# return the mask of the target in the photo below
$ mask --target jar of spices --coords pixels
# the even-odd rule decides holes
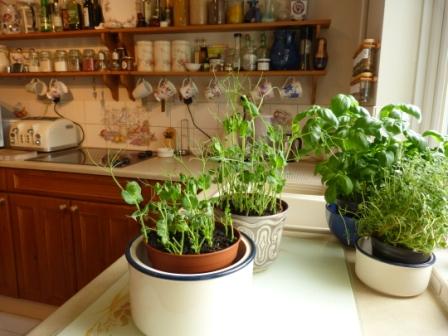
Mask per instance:
[[[81,54],[79,50],[75,49],[70,49],[68,53],[68,71],[81,71]]]
[[[107,69],[107,51],[105,50],[99,50],[96,56],[95,61],[95,70],[98,71],[106,71]]]
[[[132,71],[134,67],[134,62],[133,57],[129,56],[124,56],[121,61],[121,69],[127,71]]]
[[[202,25],[207,24],[207,0],[189,0],[189,23],[193,25]]]
[[[42,72],[50,72],[52,71],[52,67],[51,54],[49,51],[40,51],[39,54],[39,71]]]
[[[244,19],[243,12],[243,1],[241,0],[230,0],[229,2],[228,0],[227,15],[227,23],[243,23],[243,17]]]
[[[186,0],[173,0],[173,20],[174,26],[184,26],[188,25],[189,21],[188,14],[188,1]]]
[[[110,66],[110,70],[117,71],[121,69],[120,57],[119,53],[116,48],[112,53],[111,61]]]
[[[54,70],[57,72],[63,72],[67,71],[67,55],[66,51],[62,50],[56,50],[54,60]]]
[[[82,66],[82,70],[85,71],[94,71],[95,69],[95,54],[93,49],[86,49],[83,51]]]
[[[32,50],[31,50],[29,55],[28,70],[30,72],[39,72],[39,60],[38,51],[37,53],[34,49]]]

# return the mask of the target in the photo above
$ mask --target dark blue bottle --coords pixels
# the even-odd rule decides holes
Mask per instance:
[[[299,64],[299,59],[298,48],[295,39],[295,32],[287,30],[276,30],[274,36],[274,43],[271,49],[271,70],[298,70]]]

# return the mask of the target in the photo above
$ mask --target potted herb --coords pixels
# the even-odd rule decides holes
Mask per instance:
[[[222,213],[222,209],[230,209],[234,225],[242,232],[246,233],[255,241],[257,248],[254,269],[258,271],[265,269],[274,261],[277,255],[288,206],[280,197],[285,184],[284,174],[288,156],[294,143],[300,136],[300,128],[292,124],[288,136],[284,133],[282,127],[270,124],[261,116],[260,111],[263,100],[257,105],[243,94],[244,90],[237,81],[231,85],[222,84],[228,97],[229,113],[223,121],[223,125],[226,142],[214,137],[211,142],[211,158],[216,164],[214,171],[214,182],[218,189],[217,203],[218,213]],[[256,123],[264,125],[263,129],[264,137],[257,133]]]
[[[408,128],[408,119],[412,117],[420,120],[421,114],[416,106],[405,104],[397,104],[384,106],[379,113],[378,117],[374,117],[351,96],[339,94],[332,99],[329,107],[313,106],[295,116],[295,122],[304,121],[302,154],[312,152],[316,154],[324,154],[327,158],[316,165],[315,171],[321,176],[326,188],[325,196],[330,227],[342,243],[353,246],[356,239],[356,221],[358,205],[371,187],[377,185],[401,156],[424,150],[427,146],[426,141],[418,134]]]
[[[228,292],[240,299],[249,293],[255,253],[255,248],[251,240],[234,229],[229,216],[224,214],[220,222],[216,221],[213,210],[215,200],[206,195],[212,181],[210,174],[203,169],[201,173],[195,176],[180,174],[179,181],[166,181],[153,186],[154,198],[144,200],[141,185],[136,181],[131,181],[124,187],[113,177],[121,189],[122,197],[126,203],[134,206],[135,210],[131,216],[140,224],[142,234],[131,242],[125,253],[129,266],[130,277],[129,281],[131,312],[135,324],[144,334],[159,336],[178,335],[180,330],[186,335],[213,335],[216,330],[216,321],[221,319],[228,320],[234,316],[234,301],[228,297]],[[232,331],[230,323],[228,327],[220,325],[227,335]]]
[[[371,287],[387,294],[401,296],[411,296],[419,294],[427,288],[435,258],[432,253],[435,248],[448,248],[448,159],[442,155],[436,155],[432,152],[428,152],[416,155],[410,159],[404,159],[396,163],[393,170],[386,172],[381,184],[373,186],[367,199],[361,203],[359,209],[358,232],[361,237],[356,243],[356,273],[361,280]]]

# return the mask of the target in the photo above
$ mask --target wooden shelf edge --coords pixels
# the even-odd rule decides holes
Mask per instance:
[[[328,29],[331,23],[331,19],[319,19],[315,20],[283,21],[252,23],[228,24],[204,25],[193,25],[174,27],[175,26],[165,27],[152,27],[130,28],[106,29],[83,30],[54,32],[36,32],[26,33],[4,34],[0,35],[0,41],[5,40],[42,39],[80,37],[101,37],[102,34],[118,34],[122,33],[139,34],[164,34],[177,33],[210,32],[248,31],[263,30],[270,30],[289,27],[298,27],[307,25],[312,26],[318,26],[322,29]]]

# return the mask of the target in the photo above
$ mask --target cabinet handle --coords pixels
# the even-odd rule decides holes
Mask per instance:
[[[0,205],[2,205],[6,204],[6,199],[4,198],[0,198]]]
[[[61,211],[65,211],[67,209],[67,205],[66,204],[63,204],[59,205],[59,210]]]
[[[70,207],[70,211],[74,213],[75,211],[76,213],[79,209],[77,205],[74,205]]]

